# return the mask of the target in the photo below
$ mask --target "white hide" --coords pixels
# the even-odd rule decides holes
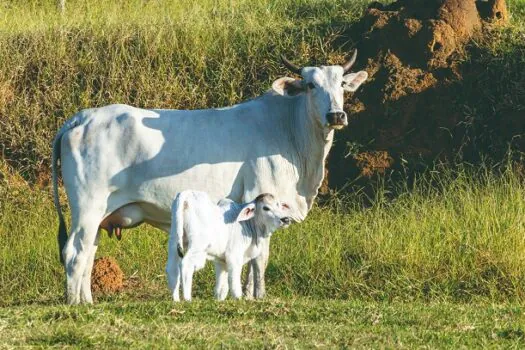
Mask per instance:
[[[90,275],[97,246],[98,228],[114,225],[133,227],[145,222],[168,232],[170,225],[170,208],[172,200],[177,193],[190,188],[207,192],[214,201],[226,197],[239,202],[250,202],[259,193],[277,193],[292,209],[291,217],[296,221],[302,221],[310,209],[323,179],[325,159],[332,144],[334,127],[327,123],[326,112],[342,111],[344,86],[343,69],[339,66],[306,67],[302,71],[302,79],[291,85],[287,83],[252,100],[227,108],[203,110],[147,110],[124,105],[113,105],[81,111],[69,120],[58,132],[53,145],[53,174],[56,204],[60,220],[59,243],[66,270],[68,303],[75,304],[83,301],[91,303]],[[57,172],[59,159],[61,163],[63,180],[70,204],[72,225],[67,236],[58,198]],[[257,296],[264,295],[264,263],[259,263],[260,283],[255,286]],[[356,84],[362,84],[364,76],[357,74]]]

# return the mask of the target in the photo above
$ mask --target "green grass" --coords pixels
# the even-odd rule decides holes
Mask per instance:
[[[212,302],[213,272],[210,266],[195,276],[195,303],[174,305],[170,302],[164,275],[167,236],[147,226],[125,231],[121,243],[102,235],[98,256],[115,256],[132,286],[118,295],[95,295],[99,304],[89,307],[63,307],[64,271],[58,260],[56,237],[57,221],[48,186],[50,142],[61,123],[82,108],[118,103],[157,108],[205,108],[235,103],[265,91],[276,78],[286,73],[278,62],[280,52],[300,63],[340,62],[347,53],[335,44],[339,34],[355,22],[368,1],[324,0],[115,1],[111,2],[68,0],[66,15],[58,14],[53,2],[12,0],[0,3],[0,347],[30,346],[119,347],[201,347],[206,346],[253,347],[470,348],[489,347],[522,348],[525,336],[523,307],[525,284],[525,201],[522,168],[509,166],[505,171],[464,166],[452,171],[439,166],[409,182],[380,184],[370,199],[365,190],[337,194],[311,212],[305,222],[274,234],[267,277],[270,298],[263,302]],[[505,107],[520,103],[523,88],[507,91],[500,80],[520,82],[522,56],[514,54],[522,42],[525,7],[520,0],[508,1],[512,16],[511,27],[493,30],[494,40],[472,44],[482,46],[483,57],[470,57],[471,63],[487,66],[487,74],[480,82],[479,100],[469,98],[471,91],[465,88],[465,113],[482,121],[497,96],[505,96]]]
[[[490,170],[464,167],[456,171],[436,169],[408,186],[384,185],[378,188],[374,198],[366,198],[365,192],[334,196],[327,204],[312,211],[306,221],[276,233],[272,239],[271,259],[267,274],[270,295],[284,297],[308,296],[316,298],[378,300],[429,300],[513,302],[525,301],[525,239],[525,201],[522,178],[517,169],[497,173]],[[64,276],[58,257],[56,238],[56,217],[48,191],[37,192],[21,185],[5,190],[0,215],[0,306],[32,303],[56,303],[62,300]],[[169,298],[164,275],[167,236],[159,231],[143,226],[137,229],[126,230],[122,241],[111,240],[103,232],[98,256],[113,255],[123,268],[126,276],[133,276],[135,287],[112,299]],[[198,298],[212,298],[213,270],[209,267],[203,272],[197,273],[196,294]]]
[[[36,306],[12,307],[0,310],[0,347],[27,346],[47,347],[52,346],[142,348],[194,347],[273,348],[355,347],[360,348],[517,348],[525,346],[525,311],[522,306],[510,304],[505,305],[434,303],[375,303],[320,300],[299,298],[295,299],[270,299],[263,302],[228,302],[200,301],[175,305],[168,301],[126,302],[103,303],[92,307]]]

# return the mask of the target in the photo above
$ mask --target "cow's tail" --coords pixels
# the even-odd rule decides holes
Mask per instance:
[[[58,238],[59,254],[61,263],[64,263],[62,252],[67,241],[68,237],[66,225],[60,203],[58,188],[58,172],[59,162],[61,159],[61,143],[62,137],[66,132],[80,124],[80,118],[74,117],[65,124],[58,132],[53,142],[52,149],[52,178],[53,184],[54,204],[58,214],[59,221]]]
[[[172,224],[174,229],[174,233],[176,236],[177,252],[180,258],[184,257],[184,242],[183,244],[184,236],[184,212],[188,207],[188,202],[184,192],[180,192],[177,196],[174,202],[172,210],[173,215],[172,220]]]

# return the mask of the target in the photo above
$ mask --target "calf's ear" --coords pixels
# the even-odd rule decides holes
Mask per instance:
[[[354,92],[358,89],[361,84],[365,82],[368,77],[368,73],[365,71],[360,71],[356,73],[351,73],[344,76],[343,79],[343,87],[344,91]]]
[[[304,85],[302,80],[292,78],[288,77],[282,77],[273,82],[272,89],[277,93],[283,96],[295,96],[305,91],[307,89]]]
[[[254,217],[255,213],[256,206],[255,203],[247,203],[242,209],[237,217],[236,221],[238,222],[248,220]]]

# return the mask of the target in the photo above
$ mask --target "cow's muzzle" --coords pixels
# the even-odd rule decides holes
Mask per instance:
[[[347,115],[346,113],[342,111],[337,111],[339,112],[330,112],[326,114],[326,119],[329,127],[331,127],[335,129],[340,129],[348,125]]]

